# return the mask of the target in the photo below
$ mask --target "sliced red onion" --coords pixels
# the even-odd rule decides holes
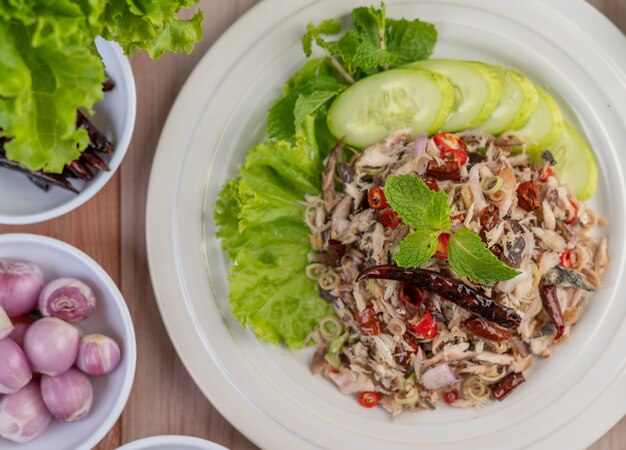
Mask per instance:
[[[428,370],[422,376],[422,383],[427,390],[438,389],[450,385],[460,380],[460,376],[452,370],[448,364],[442,364]]]
[[[14,329],[14,325],[10,319],[2,306],[0,306],[0,340],[10,335]]]
[[[15,442],[22,443],[28,442],[37,437],[45,431],[51,421],[52,417],[43,401],[41,394],[39,381],[33,380],[20,390],[15,393],[3,396],[0,400],[0,436]]]
[[[66,372],[58,376],[52,377],[44,375],[41,381],[41,391],[44,402],[49,410],[56,419],[65,422],[74,422],[82,419],[87,416],[92,406],[93,394],[93,389],[91,383],[86,375],[75,369],[71,368]]]
[[[44,277],[40,268],[35,264],[30,262],[7,259],[0,259],[0,304],[5,310],[9,317],[12,317],[28,313],[36,308],[38,297],[44,283]]]
[[[34,322],[27,330],[24,340],[24,350],[34,370],[43,374],[51,376],[59,375],[67,371],[76,361],[80,338],[80,332],[77,328],[58,318],[47,317]]]
[[[71,323],[87,319],[95,310],[96,304],[96,297],[94,291],[86,284],[79,280],[71,278],[60,278],[50,282],[44,287],[39,296],[39,309],[43,316],[47,316],[56,317]]]
[[[0,341],[0,393],[5,394],[11,394],[16,392],[25,386],[32,378],[32,371],[25,354],[18,344],[8,337]]]
[[[412,144],[414,153],[415,155],[419,155],[425,153],[428,141],[428,135],[426,134],[419,134],[415,139]]]
[[[113,339],[101,334],[91,334],[82,338],[79,349],[76,365],[81,371],[87,374],[98,376],[108,374],[116,368],[120,360],[120,349],[117,343]]]
[[[24,338],[26,332],[28,328],[34,321],[27,316],[18,316],[12,318],[13,330],[9,336],[9,337],[15,341],[18,345],[23,346]]]

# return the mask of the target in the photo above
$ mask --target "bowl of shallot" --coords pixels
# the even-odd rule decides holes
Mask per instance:
[[[93,259],[73,246],[51,238],[29,234],[0,234],[0,448],[14,450],[56,450],[93,449],[114,425],[126,404],[134,378],[136,362],[136,342],[130,314],[121,293],[111,278]]]

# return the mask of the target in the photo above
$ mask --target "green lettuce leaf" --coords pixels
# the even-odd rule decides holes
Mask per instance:
[[[219,229],[217,234],[233,263],[229,281],[230,301],[235,317],[244,325],[249,326],[260,339],[272,343],[282,343],[293,348],[303,347],[307,337],[323,317],[332,313],[332,307],[319,297],[317,284],[304,275],[310,249],[309,231],[304,222],[305,207],[304,198],[306,194],[319,194],[321,187],[322,158],[316,143],[315,117],[310,115],[303,119],[293,140],[266,141],[252,148],[237,176],[223,187],[214,210],[215,222]]]
[[[61,172],[66,164],[79,157],[89,142],[85,130],[76,128],[76,112],[79,107],[89,108],[103,97],[101,85],[105,78],[102,63],[95,49],[95,44],[77,43],[71,46],[68,41],[61,51],[54,41],[49,41],[38,47],[32,47],[33,30],[19,24],[0,21],[0,32],[4,61],[2,65],[12,67],[14,72],[6,79],[2,77],[0,84],[0,127],[5,135],[15,138],[4,145],[8,158],[19,162],[31,170],[44,170],[55,173]]]

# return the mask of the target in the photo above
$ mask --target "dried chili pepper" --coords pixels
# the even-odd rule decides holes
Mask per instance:
[[[399,291],[399,297],[403,302],[418,306],[423,302],[424,298],[421,290],[417,287],[409,283],[401,283]]]
[[[337,240],[331,239],[328,242],[328,249],[326,253],[325,260],[326,266],[333,267],[338,267],[341,265],[341,261],[346,252],[346,246]]]
[[[539,290],[543,305],[551,320],[556,328],[556,334],[554,340],[558,340],[563,334],[565,327],[565,323],[558,299],[557,290],[556,285],[550,285],[540,284]]]
[[[113,147],[111,143],[102,132],[99,131],[95,126],[82,112],[78,111],[77,114],[77,127],[85,129],[89,135],[90,141],[95,150],[102,153],[111,154],[113,150]]]
[[[430,161],[427,167],[427,176],[440,180],[445,180],[460,181],[460,170],[461,166],[458,160],[453,159],[449,159],[439,163],[435,161]]]
[[[505,398],[517,387],[525,381],[525,379],[522,373],[511,373],[498,382],[490,386],[490,388],[495,398],[499,401],[501,401]]]
[[[464,325],[472,333],[477,336],[495,341],[500,341],[509,339],[513,334],[509,331],[495,326],[491,323],[481,317],[475,316],[465,321]]]
[[[372,308],[367,308],[362,312],[357,314],[358,321],[363,335],[368,336],[375,336],[380,334],[382,330],[380,322],[376,314]]]
[[[497,226],[500,221],[499,219],[500,215],[498,207],[492,204],[490,204],[482,209],[479,214],[479,221],[482,229],[485,233],[490,231]]]
[[[538,196],[538,185],[535,179],[527,181],[520,184],[517,189],[518,203],[520,207],[527,211],[533,211],[539,208],[540,204]]]
[[[433,191],[438,192],[439,190],[439,186],[436,180],[428,179],[422,181]]]
[[[507,329],[515,329],[521,323],[521,318],[513,309],[500,305],[492,299],[472,288],[458,281],[432,271],[416,268],[401,268],[390,265],[381,265],[367,268],[358,275],[357,281],[370,278],[385,279],[392,279],[413,284],[421,289],[428,290],[487,320]]]

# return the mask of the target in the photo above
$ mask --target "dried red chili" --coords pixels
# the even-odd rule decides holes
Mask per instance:
[[[525,381],[525,379],[522,373],[511,373],[498,382],[490,386],[490,388],[495,398],[499,401],[501,401],[509,395],[514,389]]]
[[[565,328],[565,323],[560,306],[557,293],[557,289],[555,285],[545,285],[541,284],[539,288],[540,294],[544,308],[548,314],[556,329],[556,333],[554,341],[558,340],[562,335]]]
[[[420,288],[434,293],[449,301],[506,329],[515,329],[520,325],[521,318],[514,309],[501,305],[477,290],[468,286],[463,283],[433,271],[417,268],[402,268],[390,265],[381,265],[367,268],[358,275],[357,281],[365,279],[391,279],[412,284]]]
[[[422,181],[433,191],[437,192],[440,190],[439,187],[439,186],[436,180],[428,179]]]
[[[540,204],[538,194],[538,185],[536,180],[531,180],[523,182],[519,185],[517,189],[518,203],[520,207],[527,211],[533,211],[539,208]]]
[[[325,264],[330,267],[338,267],[341,265],[341,261],[346,252],[346,246],[339,241],[331,238],[328,242],[328,247],[325,258]]]
[[[440,180],[445,180],[460,181],[460,170],[461,166],[458,160],[453,159],[443,160],[442,164],[435,161],[430,161],[427,167],[427,176]]]
[[[480,211],[479,216],[479,220],[481,227],[484,232],[488,232],[497,226],[500,221],[500,217],[499,208],[493,204],[489,204]]]
[[[399,293],[399,297],[403,302],[412,304],[418,306],[422,303],[424,299],[421,290],[417,287],[411,284],[407,283],[402,283],[400,287]]]
[[[382,330],[380,322],[376,314],[372,308],[367,308],[362,312],[357,314],[357,318],[361,329],[362,334],[366,336],[375,336],[380,334]]]
[[[465,321],[464,326],[475,335],[483,338],[495,341],[500,341],[509,339],[512,335],[511,331],[502,329],[494,325],[481,317],[475,316]]]

